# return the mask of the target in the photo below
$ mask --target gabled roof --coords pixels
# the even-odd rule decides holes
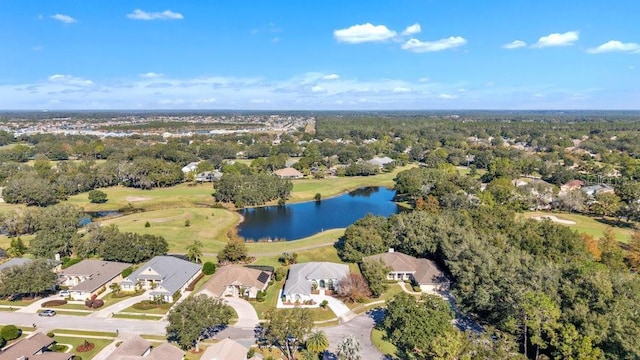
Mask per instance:
[[[227,265],[219,268],[215,273],[204,285],[200,291],[217,297],[221,297],[228,285],[236,285],[246,287],[248,288],[255,287],[262,290],[270,279],[271,273],[262,270],[235,265]]]
[[[242,345],[235,341],[228,338],[225,338],[219,342],[212,345],[207,348],[201,357],[201,360],[246,360],[247,358],[248,349]]]
[[[434,262],[428,259],[416,258],[412,256],[397,252],[391,251],[385,253],[364,257],[363,260],[374,260],[378,259],[391,268],[393,272],[408,273],[413,274],[413,277],[418,284],[423,285],[439,284],[447,281],[447,278]]]
[[[392,251],[384,253],[370,256],[364,258],[364,260],[373,260],[377,259],[381,260],[395,272],[404,272],[409,273],[417,271],[417,258],[401,253]]]
[[[378,166],[383,166],[390,163],[394,162],[394,160],[390,158],[385,156],[386,157],[375,157],[368,161],[370,164]]]
[[[122,273],[123,270],[130,266],[130,264],[117,262],[94,260],[84,260],[62,271],[60,275],[69,276],[89,276],[90,278],[80,283],[70,290],[81,291],[93,292]]]
[[[112,360],[181,360],[184,356],[184,352],[171,344],[163,343],[154,347],[150,341],[144,339],[137,335],[135,335],[121,343],[114,352],[110,354],[109,359]]]
[[[0,265],[0,271],[6,268],[12,267],[15,266],[21,266],[31,261],[33,261],[33,259],[25,258],[12,258],[6,261],[1,264]]]
[[[0,353],[0,360],[14,360],[19,359],[24,356],[26,359],[33,360],[67,360],[73,357],[73,353],[66,353],[46,352],[42,354],[34,355],[54,343],[54,340],[43,333],[38,332],[30,335],[10,346]]]
[[[283,292],[285,295],[296,294],[310,294],[311,290],[311,280],[318,279],[343,279],[349,275],[349,266],[342,264],[327,262],[308,262],[310,263],[296,264],[291,266]]]
[[[280,177],[301,177],[305,175],[301,173],[301,172],[293,168],[283,168],[285,169],[281,169],[274,171],[274,174]]]
[[[137,335],[135,335],[122,342],[110,356],[110,359],[118,360],[123,357],[134,356],[142,356],[149,351],[152,345],[151,342]]]
[[[135,284],[141,273],[150,268],[159,274],[158,278],[162,280],[162,287],[172,294],[181,288],[194,276],[200,271],[201,266],[197,264],[174,257],[170,256],[156,256],[143,265],[128,277],[124,280]]]

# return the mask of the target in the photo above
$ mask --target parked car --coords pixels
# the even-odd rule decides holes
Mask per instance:
[[[48,309],[39,313],[39,316],[51,317],[56,315],[56,312],[54,310],[50,310]]]
[[[66,298],[70,296],[70,292],[67,290],[61,290],[59,293],[60,297],[62,297]]]

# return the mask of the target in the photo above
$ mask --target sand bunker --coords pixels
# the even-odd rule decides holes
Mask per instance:
[[[576,223],[575,221],[560,219],[555,216],[551,215],[547,215],[543,216],[539,216],[533,217],[531,218],[539,221],[546,220],[550,220],[557,223],[568,225],[575,225]]]
[[[137,202],[150,200],[152,198],[140,196],[130,196],[126,198],[127,203],[128,202]]]

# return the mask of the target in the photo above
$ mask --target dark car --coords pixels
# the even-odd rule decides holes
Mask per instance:
[[[56,315],[56,312],[53,310],[45,310],[41,312],[40,311],[39,316],[42,316],[51,317]]]

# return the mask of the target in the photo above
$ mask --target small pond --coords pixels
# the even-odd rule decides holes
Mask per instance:
[[[398,205],[392,201],[395,195],[395,191],[380,187],[365,187],[342,195],[322,200],[318,202],[314,201],[286,205],[244,209],[238,212],[245,218],[238,226],[239,235],[250,241],[269,239],[281,239],[292,240],[304,238],[325,230],[346,227],[369,213],[387,217],[400,211]]]
[[[109,217],[122,215],[122,213],[118,211],[100,211],[92,212],[86,211],[84,217],[80,219],[80,226],[85,226],[92,222],[93,220],[104,217]]]

